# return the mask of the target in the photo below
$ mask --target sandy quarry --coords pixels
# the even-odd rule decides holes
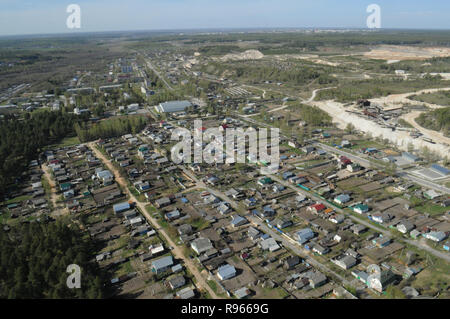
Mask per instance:
[[[273,55],[274,59],[278,60],[283,61],[290,59],[296,59],[305,60],[318,64],[326,65],[331,66],[339,66],[340,64],[341,63],[332,62],[320,59],[318,55],[308,54],[285,54],[281,55]]]
[[[364,57],[365,56],[372,59],[380,59],[390,61],[415,60],[422,60],[429,59],[435,57],[445,57],[450,56],[450,48],[440,47],[421,48],[417,47],[407,46],[383,45],[375,48],[368,52],[364,53]]]
[[[418,129],[427,137],[432,138],[437,144],[433,144],[426,142],[419,138],[415,139],[411,137],[407,131],[393,131],[388,128],[384,128],[372,121],[363,117],[344,111],[346,110],[342,103],[329,100],[327,101],[314,101],[310,103],[329,113],[339,128],[344,129],[348,123],[352,123],[357,129],[364,132],[371,133],[374,138],[379,136],[390,141],[401,149],[406,151],[410,142],[414,145],[415,149],[419,149],[425,146],[444,157],[450,155],[450,139],[438,132],[427,130],[421,127],[413,121],[411,121],[411,117],[419,116],[420,112],[406,114],[406,119]],[[406,94],[411,96],[412,93]]]
[[[407,98],[412,95],[419,95],[425,93],[432,93],[440,91],[446,91],[450,90],[450,87],[447,88],[425,89],[420,91],[400,94],[394,94],[384,97],[369,99],[373,103],[381,106],[386,109],[395,108],[399,107],[405,104],[417,104],[424,105],[432,109],[444,107],[440,105],[417,101]]]
[[[241,53],[234,53],[226,54],[226,55],[219,58],[218,59],[223,62],[232,61],[252,60],[256,60],[261,59],[265,56],[260,51],[256,50],[248,50]]]

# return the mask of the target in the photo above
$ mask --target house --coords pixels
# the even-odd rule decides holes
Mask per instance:
[[[305,228],[300,230],[295,233],[295,236],[297,240],[300,244],[303,244],[314,237],[314,235],[313,231],[309,228]]]
[[[181,264],[177,264],[177,265],[171,267],[171,271],[174,273],[175,273],[179,272],[183,270],[183,266]]]
[[[108,170],[101,170],[96,173],[97,178],[100,179],[105,186],[112,184],[114,180],[114,175]]]
[[[367,285],[371,288],[381,293],[385,290],[388,285],[394,281],[395,275],[391,270],[384,270],[379,273],[377,273],[373,275],[368,278]]]
[[[228,190],[225,194],[225,195],[233,197],[234,199],[238,199],[243,197],[243,194],[241,192],[236,190],[237,189],[232,188]]]
[[[210,249],[214,248],[211,242],[208,238],[199,238],[191,242],[191,248],[199,255],[209,250]]]
[[[237,299],[241,299],[245,298],[251,294],[251,291],[246,287],[244,287],[239,289],[235,291],[234,290],[234,295],[235,295]]]
[[[71,190],[69,190],[63,193],[64,198],[67,199],[71,198],[75,196],[75,192],[72,188]]]
[[[286,258],[284,262],[284,267],[286,270],[290,270],[292,269],[301,262],[300,257],[296,256],[291,256],[287,258]]]
[[[311,288],[315,288],[319,287],[323,285],[327,282],[327,277],[323,274],[319,272],[315,272],[309,277],[309,281]]]
[[[368,205],[360,204],[358,204],[352,207],[352,208],[354,212],[361,214],[365,213],[369,211],[369,209]]]
[[[342,140],[341,145],[341,147],[350,147],[351,145],[351,143],[347,140]]]
[[[326,254],[330,251],[329,248],[321,246],[322,245],[316,244],[315,244],[312,250],[320,255],[322,255]]]
[[[70,190],[72,185],[70,184],[72,183],[62,183],[64,184],[60,184],[60,190],[64,192],[65,191],[66,191]]]
[[[232,219],[231,224],[234,228],[237,227],[244,225],[248,223],[248,220],[245,218],[240,216],[240,215],[239,215],[232,216]]]
[[[113,207],[114,213],[117,215],[121,213],[130,209],[131,208],[129,203],[127,202],[122,202],[124,203],[115,204]]]
[[[332,222],[336,224],[338,224],[342,223],[345,219],[345,215],[341,214],[335,214],[333,215],[328,219]]]
[[[368,230],[369,229],[365,226],[361,224],[356,224],[354,225],[350,228],[353,232],[354,234],[359,235],[364,232]]]
[[[336,259],[332,260],[333,263],[345,270],[349,269],[355,265],[356,265],[357,261],[357,259],[351,256],[347,255],[339,259]]]
[[[449,207],[450,205],[450,199],[447,199],[443,201],[441,205],[443,207]]]
[[[392,241],[392,239],[387,237],[382,237],[380,236],[373,240],[372,239],[372,243],[376,245],[378,248],[382,248],[388,246]]]
[[[177,219],[181,217],[181,214],[179,210],[177,209],[174,210],[165,214],[165,219],[169,221],[172,221]]]
[[[137,216],[137,212],[135,210],[132,210],[128,211],[124,213],[123,212],[123,217],[128,220],[130,220]]]
[[[257,204],[257,200],[255,198],[251,197],[252,198],[247,198],[244,200],[244,204],[248,207],[252,207],[256,205]]]
[[[399,222],[396,227],[398,231],[404,234],[408,233],[409,232],[416,227],[415,226],[412,222],[411,222],[407,220],[403,221]]]
[[[415,239],[417,239],[419,236],[420,238],[421,232],[416,229],[415,229],[410,232],[410,236]]]
[[[189,224],[184,224],[180,226],[177,229],[179,235],[190,235],[192,232],[192,226]]]
[[[423,193],[424,197],[426,197],[428,199],[432,200],[440,196],[442,196],[434,190],[428,190],[428,191]]]
[[[234,266],[227,264],[226,265],[219,267],[217,273],[218,278],[223,281],[224,280],[230,279],[236,276],[236,270]]]
[[[349,172],[356,172],[362,169],[360,165],[357,163],[351,163],[353,164],[348,164],[346,167]]]
[[[269,205],[267,205],[263,207],[263,210],[261,214],[260,214],[262,218],[271,217],[275,215],[275,210]]]
[[[173,264],[173,260],[172,256],[167,256],[160,258],[153,261],[152,260],[151,267],[152,272],[153,272],[157,274],[164,272],[171,268],[171,267]]]
[[[181,290],[176,293],[177,297],[179,297],[181,299],[192,299],[195,295],[195,294],[192,288],[188,287]]]
[[[272,179],[268,177],[264,177],[264,178],[259,179],[257,183],[258,183],[258,185],[262,186],[274,183]]]
[[[386,213],[376,213],[371,216],[371,217],[373,221],[380,223],[384,223],[389,221],[393,218],[390,214]]]
[[[144,219],[140,216],[136,217],[130,220],[130,225],[133,227],[139,226],[143,224],[144,223]]]
[[[316,203],[318,204],[314,204],[308,207],[308,210],[312,211],[312,212],[317,214],[321,212],[326,209],[326,206],[325,205],[321,203]]]
[[[156,256],[163,253],[165,251],[164,247],[162,243],[159,244],[154,246],[152,244],[149,248],[149,249],[153,256]]]
[[[293,224],[291,220],[284,218],[278,218],[280,219],[276,219],[272,222],[270,223],[280,229],[283,229],[292,225]]]
[[[341,156],[339,160],[339,161],[341,165],[341,166],[346,167],[352,163],[352,161],[348,158],[344,156]]]
[[[286,171],[288,172],[284,172],[282,175],[283,180],[286,180],[294,176],[294,175],[295,174],[290,171]]]
[[[268,250],[272,252],[279,250],[281,248],[277,243],[272,237],[270,237],[268,238],[263,240],[259,242],[259,246],[264,250]]]
[[[342,194],[340,195],[335,198],[334,197],[334,202],[335,202],[341,205],[346,203],[350,201],[351,198],[350,197],[348,194]]]
[[[167,197],[163,197],[155,201],[155,204],[157,208],[162,208],[167,206],[171,204],[171,202],[170,198]]]
[[[432,231],[423,235],[424,237],[428,239],[436,242],[440,242],[447,238],[447,234],[441,231]]]
[[[272,189],[274,193],[278,193],[281,192],[287,188],[285,186],[280,184],[277,184],[273,186]]]
[[[450,249],[450,241],[448,241],[443,244],[443,249],[447,251],[449,251]]]
[[[255,240],[261,236],[261,235],[260,231],[253,227],[249,227],[247,231],[248,238],[249,238],[254,241]]]
[[[151,230],[148,226],[144,225],[136,228],[131,234],[132,237],[137,236],[143,235],[147,234]]]
[[[232,210],[228,203],[222,202],[224,203],[222,203],[217,207],[217,211],[218,210],[220,214],[224,215],[232,211]]]
[[[302,151],[307,155],[308,155],[315,151],[317,149],[313,146],[306,146],[302,148]]]
[[[186,281],[183,275],[180,275],[168,280],[168,283],[172,290],[174,290],[183,286],[184,284],[185,286]]]

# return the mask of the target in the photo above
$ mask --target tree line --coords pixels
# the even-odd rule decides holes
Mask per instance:
[[[147,123],[147,119],[143,117],[139,116],[130,116],[126,117],[120,117],[104,120],[99,122],[92,125],[88,123],[84,122],[79,123],[75,123],[74,127],[77,135],[81,142],[85,142],[101,138],[115,137],[130,133],[135,134],[144,129]]]

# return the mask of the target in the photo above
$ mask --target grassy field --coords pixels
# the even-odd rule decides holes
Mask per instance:
[[[434,104],[446,106],[450,106],[450,91],[440,91],[442,92],[428,93],[419,95],[415,95],[409,98],[418,101]]]
[[[427,213],[431,215],[432,216],[440,215],[444,213],[448,210],[448,208],[440,206],[441,205],[436,205],[429,203],[423,205],[415,207],[416,210],[422,213]]]
[[[21,195],[23,196],[19,196],[2,203],[2,205],[7,205],[17,203],[31,199],[31,196],[27,195]]]
[[[58,143],[47,146],[46,149],[53,149],[67,147],[79,144],[81,143],[77,136],[73,137],[69,137],[65,138]]]

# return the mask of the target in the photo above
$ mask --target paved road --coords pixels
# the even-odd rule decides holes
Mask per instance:
[[[144,57],[146,56],[140,53],[145,61],[147,65],[164,83],[169,89],[170,90],[174,90],[165,79],[154,67],[148,59],[148,58]]]
[[[158,221],[148,213],[146,209],[146,203],[141,202],[132,194],[128,188],[128,184],[126,180],[120,174],[116,167],[98,150],[93,142],[87,144],[94,153],[96,157],[102,160],[103,163],[105,163],[109,170],[113,173],[118,184],[121,185],[124,190],[131,200],[135,202],[137,206],[145,217],[164,237],[169,244],[169,245],[173,247],[171,251],[177,259],[182,259],[189,270],[194,276],[196,280],[196,285],[200,288],[207,290],[211,297],[215,299],[220,299],[207,283],[205,279],[194,264],[193,261],[185,257],[181,248],[174,243],[170,237],[163,228],[159,227]]]

